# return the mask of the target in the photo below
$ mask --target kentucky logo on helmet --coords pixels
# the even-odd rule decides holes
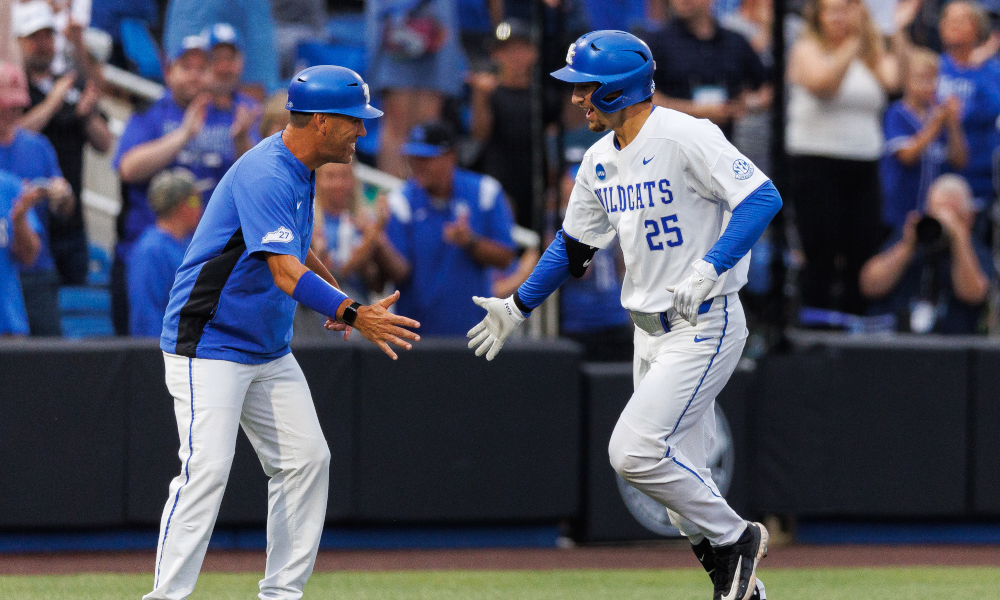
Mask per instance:
[[[753,165],[750,162],[743,159],[737,159],[733,164],[734,173],[737,180],[746,180],[753,176],[755,169]]]
[[[370,94],[369,87],[367,83],[363,83],[363,89],[366,103],[370,103]]]
[[[604,181],[606,178],[606,171],[602,164],[597,164],[596,169],[596,174],[599,180]]]
[[[570,44],[567,55],[566,59],[567,65],[572,65],[574,57],[576,53],[576,46],[575,42]]]

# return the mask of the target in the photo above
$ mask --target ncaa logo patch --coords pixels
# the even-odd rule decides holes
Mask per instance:
[[[291,242],[294,238],[292,231],[282,225],[276,230],[265,234],[262,239],[262,244],[273,243],[271,242],[284,243]]]
[[[602,164],[597,164],[596,169],[596,174],[599,180],[604,181],[606,178],[606,171]]]
[[[749,161],[742,159],[737,159],[733,164],[733,171],[737,180],[746,180],[753,176],[755,169],[753,165]]]

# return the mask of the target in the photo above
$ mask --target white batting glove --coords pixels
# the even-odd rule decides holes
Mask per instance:
[[[521,311],[515,304],[512,296],[505,299],[473,297],[473,301],[479,306],[487,310],[487,316],[467,333],[467,337],[472,338],[468,347],[475,350],[476,356],[481,356],[485,353],[488,361],[492,360],[501,349],[508,338],[526,318]]]
[[[693,326],[697,324],[699,307],[705,300],[718,279],[714,266],[703,260],[699,260],[692,264],[694,272],[686,279],[674,288],[668,287],[667,291],[673,292],[673,309]]]

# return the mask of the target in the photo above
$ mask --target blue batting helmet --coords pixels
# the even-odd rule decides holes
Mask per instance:
[[[288,101],[285,108],[293,112],[342,114],[358,118],[380,118],[384,113],[380,110],[371,106],[369,88],[359,75],[348,68],[331,65],[318,65],[303,70],[293,78],[288,90]]]
[[[568,65],[550,74],[557,79],[573,83],[598,82],[600,86],[592,93],[591,101],[596,108],[606,113],[616,112],[652,96],[654,89],[653,77],[655,63],[648,45],[637,37],[626,32],[611,30],[597,30],[584,35],[570,45],[566,60]],[[607,96],[616,92],[621,92],[620,96],[612,100],[604,100]]]

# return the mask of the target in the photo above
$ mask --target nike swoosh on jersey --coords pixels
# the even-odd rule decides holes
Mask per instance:
[[[734,572],[734,576],[732,585],[730,591],[726,594],[722,596],[722,600],[735,600],[739,584],[742,559],[742,556],[740,556]]]
[[[302,202],[301,201],[297,203],[297,208],[298,210],[301,206]]]
[[[701,338],[695,335],[694,340],[695,343],[699,343],[707,340],[714,339],[711,337],[705,337]]]
[[[655,155],[647,159],[643,158],[643,165],[647,165],[654,157],[655,159]]]

